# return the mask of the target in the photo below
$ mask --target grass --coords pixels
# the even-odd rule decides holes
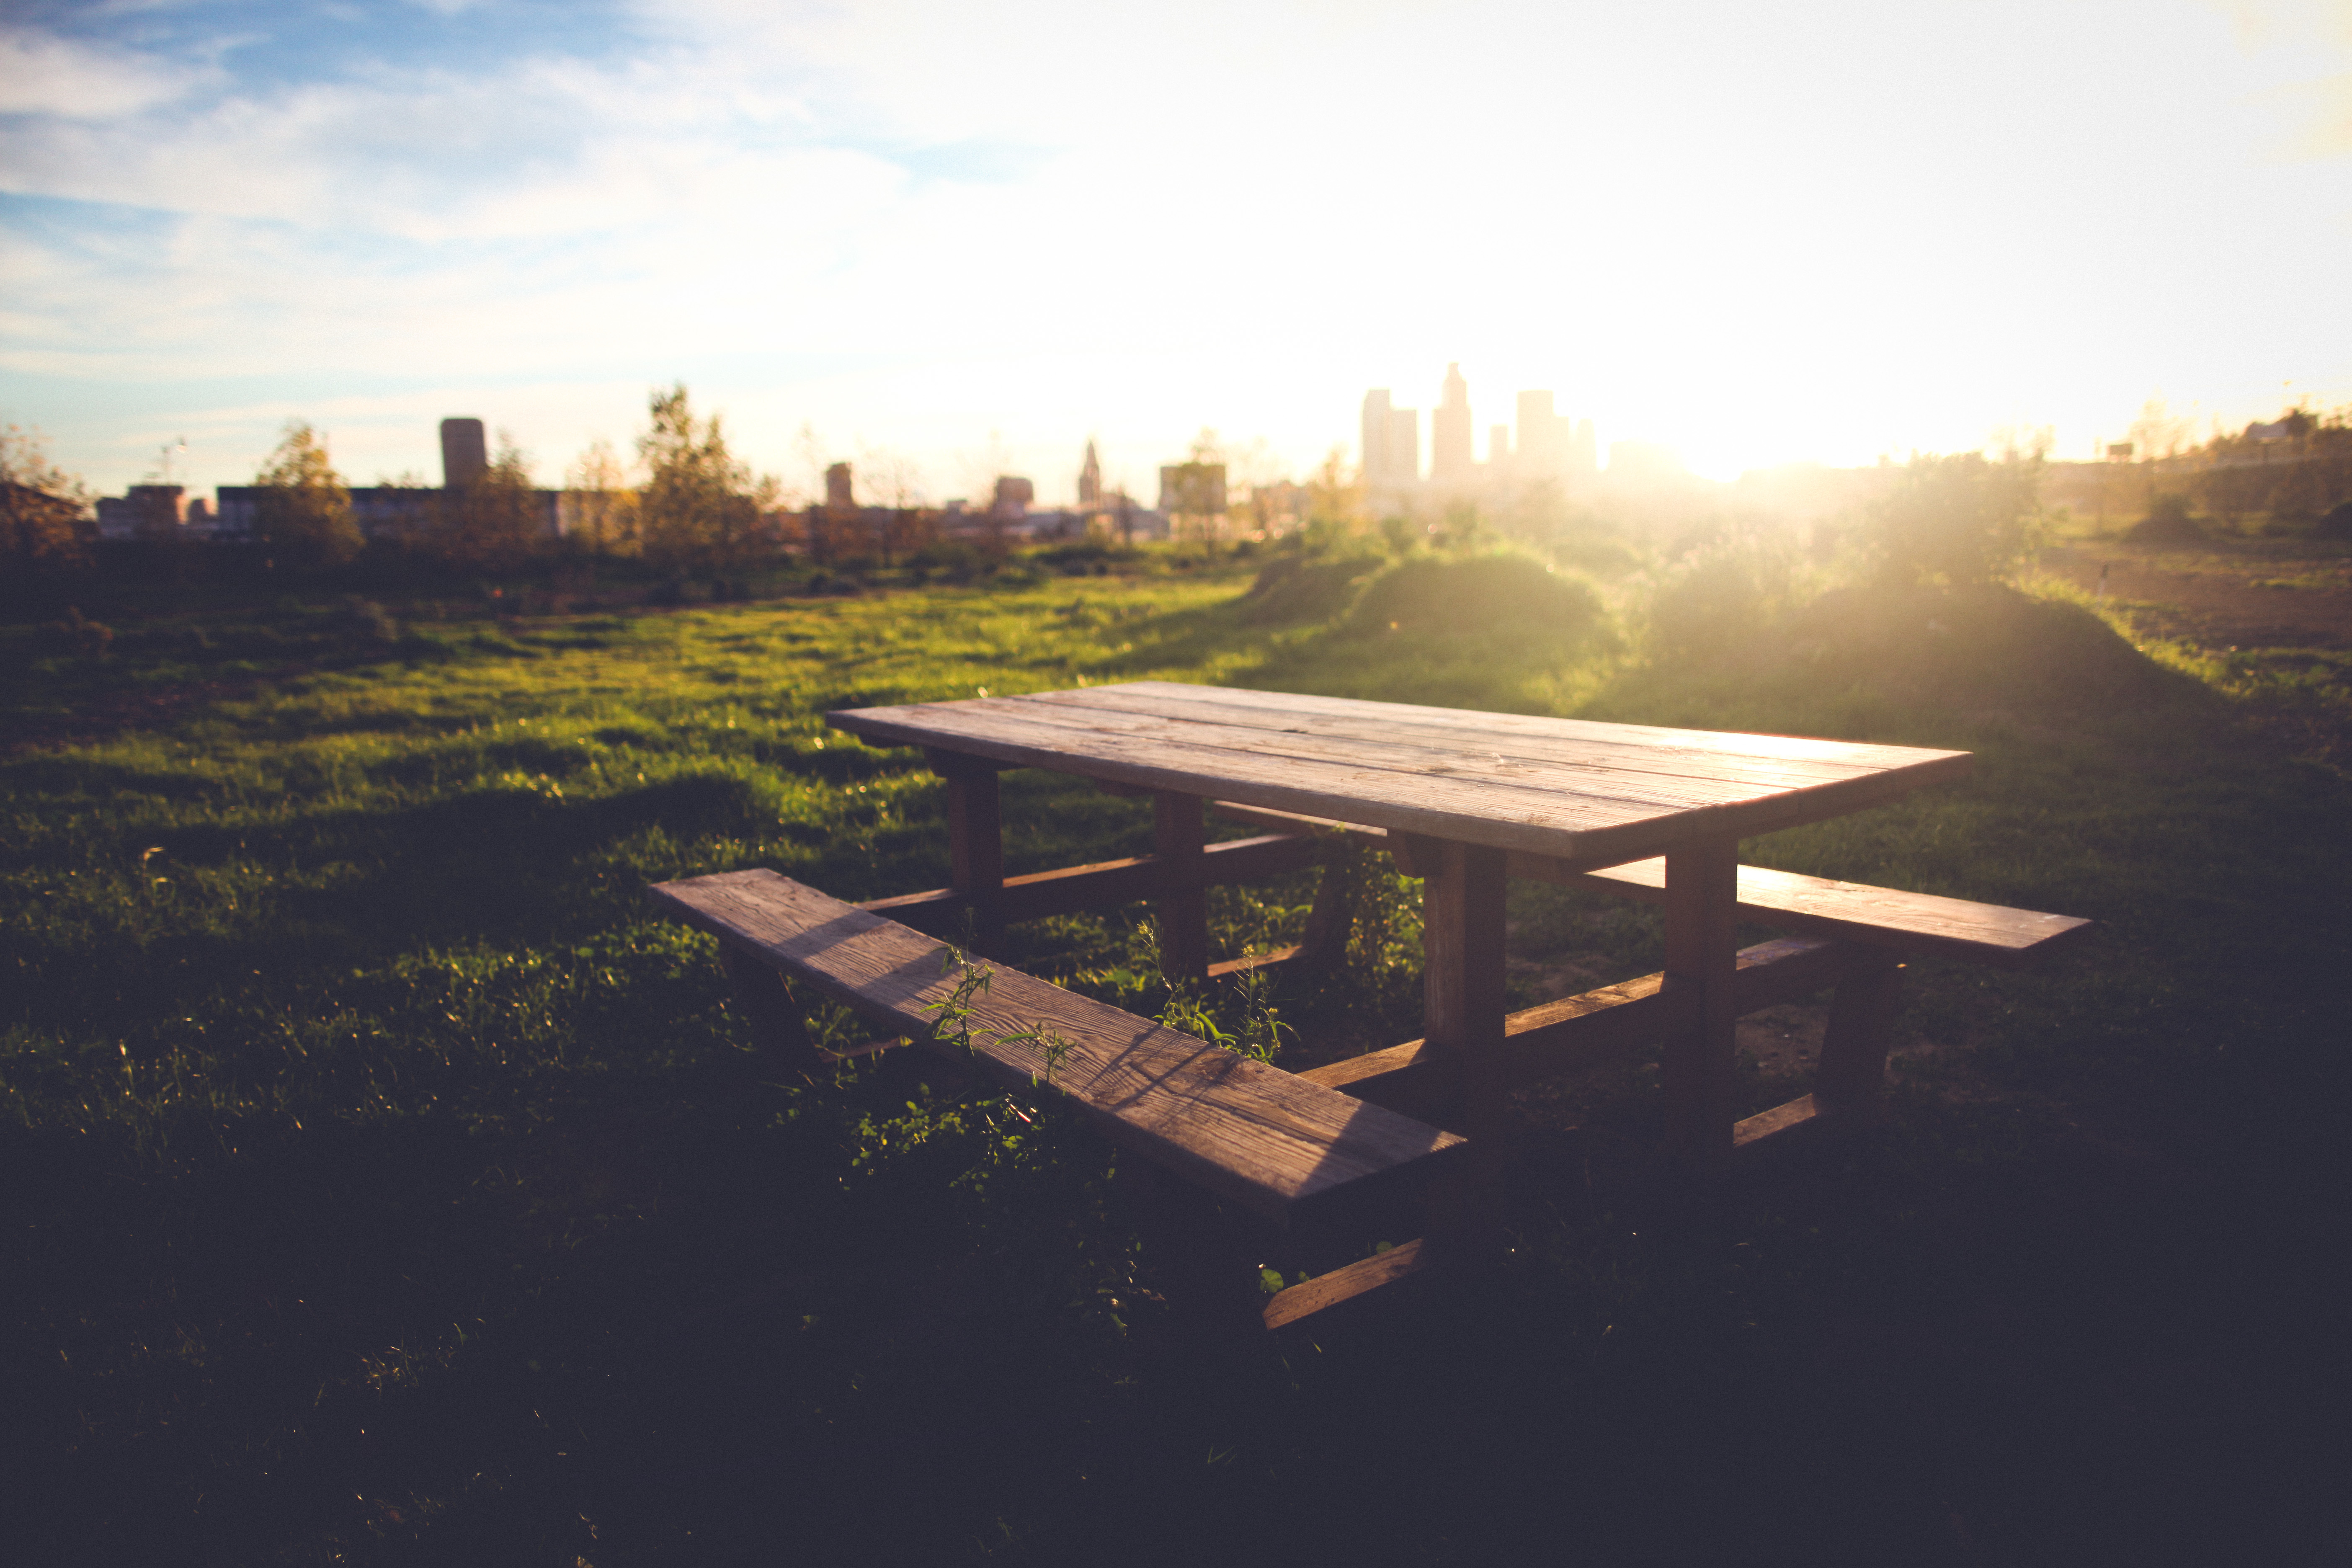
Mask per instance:
[[[2345,1088],[2332,977],[2347,947],[2344,777],[2285,751],[2237,665],[2152,658],[2059,594],[1830,600],[1727,660],[1652,662],[1610,626],[1412,625],[1345,572],[1268,610],[1229,572],[503,623],[420,615],[391,631],[347,605],[215,601],[116,624],[103,660],[31,624],[0,626],[0,710],[39,744],[0,762],[5,976],[0,1069],[7,1534],[28,1561],[880,1562],[1365,1559],[1986,1563],[2290,1557],[2329,1523],[2327,1390],[2345,1369],[2324,1272],[2347,1189],[2334,1110]],[[824,709],[1152,677],[1971,748],[1980,765],[1967,784],[1748,847],[1763,863],[2097,917],[2097,943],[2044,974],[1918,964],[1889,1129],[1855,1152],[1685,1215],[1657,1197],[1654,1072],[1528,1096],[1512,1170],[1514,1260],[1499,1279],[1401,1293],[1274,1344],[1202,1344],[1160,1305],[1114,1157],[1037,1096],[966,1097],[887,1065],[813,1086],[772,1082],[748,1050],[708,940],[648,918],[646,881],[767,864],[853,899],[945,881],[940,787],[908,753],[870,751],[821,727]],[[1418,1032],[1414,887],[1385,877],[1340,980],[1272,996],[1304,1061]],[[1566,963],[1595,984],[1657,967],[1655,919],[1595,897],[1523,886],[1511,910],[1521,984]],[[1006,776],[1013,870],[1137,852],[1150,837],[1139,805],[1045,774]],[[1146,1013],[1170,1007],[1141,912],[1024,927],[1013,961]],[[1310,886],[1221,893],[1214,936],[1225,954],[1295,936]],[[1750,1110],[1801,1089],[1750,1062]]]

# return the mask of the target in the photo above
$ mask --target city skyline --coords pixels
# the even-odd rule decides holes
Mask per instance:
[[[1457,359],[1475,386],[1555,388],[1600,439],[1665,442],[1698,474],[1977,447],[2004,426],[2053,426],[2061,455],[2086,458],[2160,392],[2182,413],[2239,426],[2298,399],[2352,401],[2352,306],[2335,277],[2352,231],[2352,31],[2340,6],[2160,0],[2136,5],[1928,5],[1887,16],[1826,0],[1796,7],[1254,5],[1113,16],[1045,2],[983,16],[913,0],[777,14],[501,5],[187,5],[22,10],[0,26],[0,228],[13,308],[0,321],[0,419],[45,429],[62,461],[110,492],[144,477],[163,443],[189,438],[182,478],[200,488],[247,480],[290,416],[314,422],[356,481],[431,468],[419,429],[456,407],[511,431],[550,484],[594,439],[626,452],[651,388],[684,380],[754,466],[813,488],[819,458],[898,462],[935,500],[976,492],[990,471],[1030,472],[1057,500],[1076,479],[1068,452],[1097,437],[1104,483],[1137,491],[1205,425],[1302,474],[1355,435],[1348,411],[1377,385],[1427,412],[1431,368]],[[1403,190],[1431,193],[1430,214],[1402,223]]]

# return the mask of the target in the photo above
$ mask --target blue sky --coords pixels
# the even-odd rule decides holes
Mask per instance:
[[[2268,416],[2284,397],[2352,398],[2352,5],[2274,4],[1537,5],[1291,0],[1183,5],[170,4],[0,5],[0,418],[45,429],[63,463],[110,490],[154,468],[158,445],[185,436],[180,475],[205,486],[246,479],[290,416],[316,421],[353,479],[434,470],[436,420],[470,413],[513,432],[551,483],[592,439],[628,449],[650,387],[684,379],[756,463],[804,488],[823,458],[896,469],[933,500],[973,492],[1006,466],[1066,495],[1087,438],[1138,488],[1203,425],[1293,471],[1351,439],[1365,387],[1426,408],[1448,361],[1462,361],[1482,426],[1533,385],[1616,437],[1666,441],[1703,471],[1975,446],[2005,424],[2054,424],[2063,456],[2117,436],[2153,394],[2207,422]]]

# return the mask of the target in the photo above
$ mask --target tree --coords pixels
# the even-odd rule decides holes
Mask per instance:
[[[1361,474],[1347,463],[1345,447],[1334,446],[1307,481],[1308,502],[1307,521],[1311,525],[1350,533],[1362,531],[1366,524],[1365,489]]]
[[[306,421],[289,421],[283,439],[254,479],[262,493],[256,499],[255,527],[259,540],[272,553],[298,569],[327,569],[349,562],[364,543],[353,517],[348,489],[332,466],[325,441]]]
[[[461,488],[444,493],[441,553],[452,563],[493,573],[513,573],[545,546],[549,536],[546,514],[532,482],[529,459],[507,431],[499,431],[498,452],[488,468]]]
[[[636,443],[648,479],[638,496],[644,553],[654,563],[677,569],[720,571],[740,569],[762,552],[765,540],[760,514],[779,488],[772,478],[754,480],[749,467],[730,455],[718,415],[698,421],[682,382],[650,397],[651,427]]]
[[[45,438],[11,425],[0,433],[0,563],[17,569],[56,569],[85,565],[93,528],[88,520],[89,496],[83,481],[59,468],[50,458]]]
[[[1890,580],[1909,584],[1938,582],[1958,585],[1990,581],[2014,564],[2030,543],[2031,523],[2036,514],[2042,466],[2038,457],[1994,463],[1974,452],[1950,456],[1916,455],[1897,477],[1894,489],[1874,507],[1869,533],[1882,573]]]
[[[567,475],[565,501],[572,513],[566,535],[591,553],[621,556],[637,554],[640,544],[636,492],[628,486],[624,466],[609,444],[600,437],[591,443]]]

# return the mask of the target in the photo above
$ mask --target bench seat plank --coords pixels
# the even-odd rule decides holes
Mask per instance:
[[[2005,967],[2019,967],[2085,935],[2094,922],[2086,919],[2021,910],[1925,893],[1869,886],[1744,865],[1738,869],[1738,915],[1742,921],[1910,952],[1945,956]],[[1589,888],[1645,901],[1663,901],[1666,869],[1662,856],[1603,868],[1515,850],[1506,861],[1509,877]],[[1381,848],[1394,848],[1393,836],[1381,828],[1219,802],[1213,809],[1231,819],[1281,830],[1348,834]]]
[[[1048,1063],[1037,1046],[1001,1039],[1044,1026],[1070,1042],[1050,1081],[1108,1136],[1220,1195],[1283,1223],[1297,1209],[1460,1148],[1465,1140],[1364,1100],[1308,1082],[1017,971],[992,964],[988,989],[971,998],[973,1057],[1003,1079],[1045,1079]],[[925,1037],[938,1019],[926,1006],[953,994],[959,977],[942,967],[948,949],[931,938],[764,868],[661,883],[649,890],[656,902],[740,952],[808,983],[883,1030]]]
[[[1738,871],[1738,913],[1744,920],[1914,952],[1961,958],[2003,967],[2018,966],[2087,932],[2093,922],[2085,919],[2027,910],[1907,890],[1880,888],[1744,865]],[[1664,900],[1665,874],[1663,857],[1598,870],[1565,872],[1557,879],[1646,900]]]

